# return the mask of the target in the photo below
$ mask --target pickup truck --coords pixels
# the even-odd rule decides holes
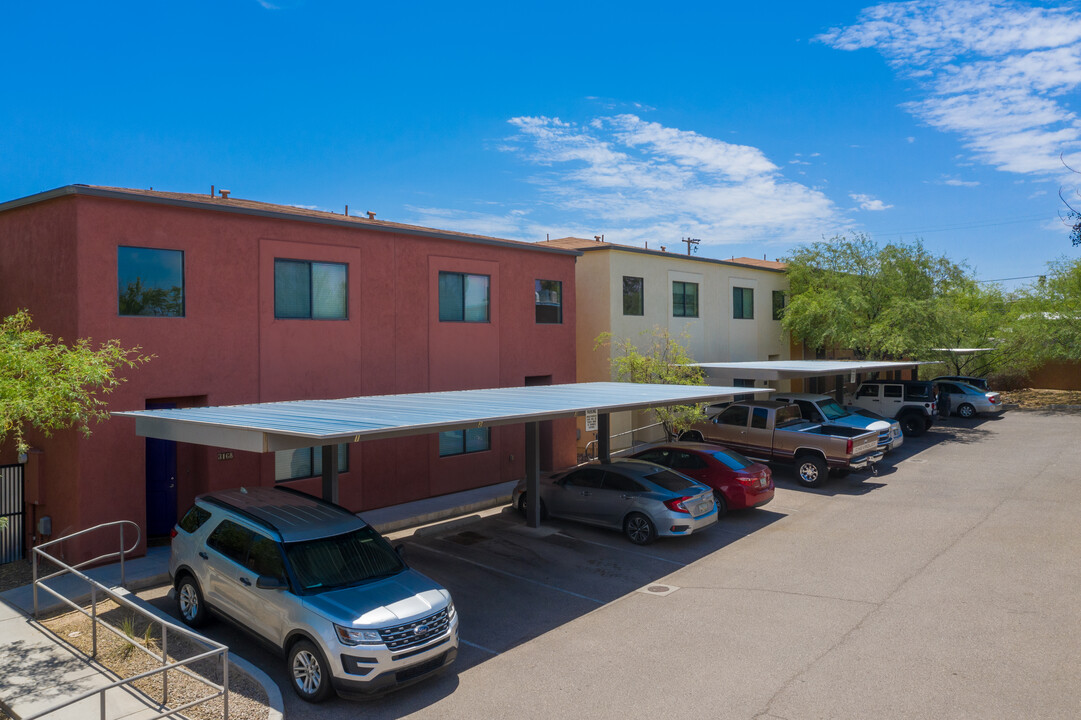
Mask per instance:
[[[771,396],[772,400],[795,405],[799,407],[803,418],[812,422],[823,422],[878,432],[878,449],[887,452],[902,447],[904,440],[901,428],[897,421],[870,417],[852,412],[838,404],[833,398],[827,395],[807,393],[787,393],[779,392]]]
[[[845,471],[870,467],[885,455],[877,449],[878,433],[857,428],[810,422],[802,418],[799,406],[774,401],[744,401],[731,404],[723,412],[704,422],[698,423],[680,435],[679,440],[719,442],[756,460],[784,463],[794,463],[800,485],[815,487],[825,481],[830,470]]]

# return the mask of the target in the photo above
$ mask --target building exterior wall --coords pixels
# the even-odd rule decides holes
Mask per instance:
[[[219,405],[522,385],[538,377],[555,384],[575,381],[575,255],[510,244],[488,244],[197,208],[75,194],[0,212],[0,315],[28,307],[38,328],[62,338],[116,339],[155,358],[143,367],[122,373],[129,379],[109,397],[110,410],[144,409],[149,401],[165,400],[184,405]],[[95,427],[89,439],[72,432],[29,436],[36,449],[36,514],[53,517],[53,536],[117,518],[145,522],[145,439],[135,435],[132,420],[117,418]],[[514,479],[524,475],[524,428],[514,426],[492,428],[490,451],[439,458],[437,434],[349,445],[348,471],[340,475],[340,501],[352,510],[363,510]],[[121,245],[184,251],[184,317],[130,317],[118,315],[117,248]],[[348,264],[348,320],[278,319],[274,311],[274,258]],[[178,510],[183,512],[197,493],[245,484],[274,484],[274,455],[236,452],[219,461],[219,449],[177,444]],[[439,270],[490,275],[489,323],[440,323],[438,312]],[[563,284],[563,324],[542,325],[535,323],[534,279],[560,280]],[[547,464],[558,468],[574,463],[574,421],[555,421]],[[319,478],[287,483],[318,494]],[[1,448],[0,463],[12,457],[11,448]]]
[[[670,253],[628,251],[608,245],[592,250],[585,243],[575,271],[580,301],[577,309],[578,341],[578,382],[612,380],[612,348],[594,348],[594,339],[602,332],[611,332],[616,339],[629,338],[641,349],[646,350],[653,329],[667,329],[672,337],[680,341],[697,362],[719,362],[753,360],[789,360],[790,343],[779,322],[772,319],[772,291],[788,291],[787,279],[783,273]],[[632,441],[660,439],[658,428],[636,435],[623,434],[652,422],[650,413],[616,413],[611,416],[612,448],[627,447]],[[673,316],[672,282],[697,282],[699,293],[699,310],[697,318]],[[623,314],[623,276],[643,278],[643,315],[637,316]],[[732,290],[735,286],[754,288],[754,319],[733,319]],[[588,443],[596,434],[584,432],[584,421],[579,421],[579,452],[584,454]]]

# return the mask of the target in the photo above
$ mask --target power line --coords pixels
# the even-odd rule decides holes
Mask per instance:
[[[1045,275],[1031,275],[1029,276],[1021,276],[1006,278],[987,280],[977,280],[976,283],[982,283],[1001,282],[1005,281],[1025,279],[1040,278],[1045,277]]]

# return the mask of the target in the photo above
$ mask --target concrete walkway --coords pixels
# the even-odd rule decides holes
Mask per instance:
[[[0,702],[0,708],[18,719],[30,718],[90,691],[108,686],[117,679],[110,672],[57,638],[33,619],[34,604],[32,584],[0,593]],[[509,502],[514,481],[362,513],[363,517],[381,532],[389,533],[479,511]],[[149,548],[145,556],[126,561],[123,574],[127,591],[168,584],[169,547]],[[158,715],[163,709],[138,692],[116,687],[105,693],[105,719],[140,720]],[[261,670],[230,652],[230,662],[246,672],[263,685],[268,695],[271,720],[282,718],[282,698],[277,685]],[[51,720],[82,720],[101,716],[101,698],[98,694],[46,715]],[[59,593],[77,603],[90,600],[90,587],[83,579],[68,575],[48,581],[48,585]],[[115,591],[122,591],[120,563],[115,563],[86,571],[89,577]],[[38,612],[47,612],[64,607],[64,603],[45,591],[39,590]],[[166,620],[172,620],[129,592],[127,598]]]

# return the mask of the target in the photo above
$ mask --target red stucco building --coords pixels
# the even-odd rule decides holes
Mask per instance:
[[[110,398],[111,410],[198,406],[575,382],[574,253],[531,244],[402,225],[380,220],[221,197],[74,185],[0,204],[0,316],[28,307],[38,328],[63,339],[116,340],[155,356],[147,365],[125,373],[127,380]],[[116,418],[94,427],[89,439],[68,431],[46,438],[33,431],[25,472],[28,533],[41,516],[51,517],[53,537],[113,519],[133,519],[156,536],[201,492],[224,487],[282,482],[318,495],[320,453],[251,454],[136,437],[132,420]],[[339,462],[341,503],[354,510],[370,509],[523,477],[524,428],[512,426],[348,445]],[[561,420],[542,432],[541,466],[560,467],[575,461],[575,424]],[[0,447],[0,464],[14,462],[14,449]]]

